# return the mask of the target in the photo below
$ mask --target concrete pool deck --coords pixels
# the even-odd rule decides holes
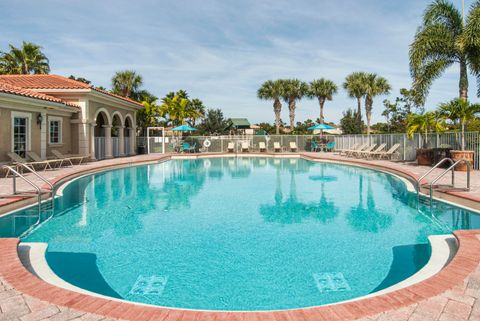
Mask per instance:
[[[183,310],[149,307],[97,298],[59,288],[42,281],[26,270],[18,256],[18,239],[0,239],[0,320],[45,320],[109,320],[113,319],[130,320],[246,320],[294,321],[299,320],[375,320],[380,321],[393,320],[397,321],[408,320],[480,320],[480,231],[459,231],[455,233],[459,243],[459,250],[450,264],[433,277],[414,285],[383,295],[352,302],[313,308],[271,312],[212,312]],[[100,161],[74,167],[45,172],[44,176],[54,183],[87,172],[146,162],[156,162],[163,159],[169,159],[171,155],[141,155],[132,157]],[[424,173],[429,168],[410,164],[385,161],[370,161],[350,159],[336,155],[321,153],[287,154],[292,156],[353,163],[364,166],[387,170],[415,178]],[[480,205],[480,172],[474,171],[472,177],[472,191],[439,195],[446,198],[453,196],[457,199],[463,199],[467,203]],[[18,207],[20,198],[4,198],[0,205],[4,213],[8,208]],[[11,193],[11,179],[0,178],[0,194]],[[459,185],[465,182],[465,173],[457,173],[456,177]],[[18,186],[20,190],[25,190],[26,186],[19,182]],[[245,156],[254,156],[258,154],[241,154]]]

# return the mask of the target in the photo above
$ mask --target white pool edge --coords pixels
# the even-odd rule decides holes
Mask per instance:
[[[19,256],[25,268],[42,280],[54,286],[75,292],[110,300],[145,306],[182,310],[221,312],[248,312],[243,310],[238,311],[190,309],[183,308],[167,307],[126,300],[112,297],[106,296],[80,288],[64,280],[54,273],[48,264],[46,259],[47,243],[21,242],[18,249]],[[428,237],[431,248],[431,255],[429,260],[423,268],[410,277],[385,289],[367,295],[333,303],[321,305],[322,306],[331,306],[365,299],[393,292],[421,282],[433,276],[442,270],[453,258],[457,252],[458,246],[456,238],[451,234],[445,235],[433,235]],[[278,310],[256,310],[251,312],[266,312],[315,308],[319,306],[308,307]]]

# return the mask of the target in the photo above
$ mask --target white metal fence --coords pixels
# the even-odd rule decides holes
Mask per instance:
[[[299,151],[311,151],[311,140],[320,141],[319,135],[269,135],[265,136],[247,135],[244,136],[190,136],[181,138],[175,137],[167,137],[165,144],[165,152],[177,152],[182,150],[182,142],[188,142],[191,152],[228,152],[227,148],[229,143],[234,143],[234,152],[240,152],[242,143],[247,143],[250,151],[259,151],[259,143],[264,142],[268,151],[274,151],[274,143],[278,141],[283,151],[290,151],[290,142],[294,142]],[[381,144],[385,142],[387,150],[395,144],[401,144],[396,159],[408,161],[413,161],[416,157],[416,149],[424,147],[433,148],[440,148],[442,147],[456,149],[460,149],[460,134],[457,132],[449,132],[445,133],[436,133],[428,134],[425,141],[425,135],[415,134],[413,138],[409,139],[406,134],[383,134],[361,135],[324,135],[323,138],[328,141],[335,141],[337,149],[348,148],[357,143]],[[478,170],[480,162],[480,139],[479,132],[468,132],[465,137],[466,143],[466,149],[475,151],[474,166]],[[161,144],[162,146],[161,137],[150,137],[150,152],[162,152]],[[137,144],[140,146],[148,146],[146,137],[137,137]],[[204,142],[208,140],[208,144]]]

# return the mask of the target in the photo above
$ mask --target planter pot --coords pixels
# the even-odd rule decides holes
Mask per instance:
[[[473,151],[472,151],[450,150],[452,160],[455,162],[459,160],[463,159],[467,160],[470,164],[473,167],[474,151]],[[459,164],[455,167],[455,170],[460,171],[467,171],[467,164],[463,163]]]
[[[433,165],[435,165],[443,159],[446,158],[451,158],[451,153],[449,152],[453,149],[451,148],[433,148]],[[443,168],[447,168],[451,165],[450,164],[449,162],[445,162],[439,167]]]
[[[431,166],[433,163],[433,149],[430,149],[420,148],[416,150],[416,154],[417,164],[420,165]]]

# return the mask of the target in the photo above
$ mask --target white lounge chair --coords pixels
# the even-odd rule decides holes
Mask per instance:
[[[81,163],[89,159],[89,156],[84,156],[76,154],[64,154],[62,153],[58,150],[52,150],[52,154],[53,154],[59,159],[61,159],[68,160],[71,165],[73,165],[73,162],[71,161],[78,161],[78,164],[83,164]]]
[[[49,163],[52,168],[54,168],[61,167],[63,163],[63,159],[51,159],[43,160],[39,155],[32,151],[28,151],[27,150],[26,155],[35,162],[40,162],[44,161]]]
[[[377,145],[378,144],[373,144],[368,146],[362,150],[352,152],[350,156],[355,157],[360,157],[361,154],[364,153],[373,151]]]
[[[248,152],[249,150],[249,143],[244,141],[244,142],[241,143],[241,146],[242,152]]]
[[[234,142],[229,142],[227,146],[227,150],[228,152],[232,152],[233,153],[235,149],[235,145]]]
[[[274,142],[274,152],[281,152],[281,147],[279,142]]]
[[[266,146],[265,142],[261,141],[263,142],[259,142],[259,151],[262,152],[262,151],[265,152],[266,150]]]
[[[358,148],[360,144],[359,143],[355,143],[355,144],[351,146],[348,148],[339,149],[335,149],[334,153],[336,153],[340,154],[345,153],[345,152],[350,150],[354,150]]]
[[[365,143],[361,145],[354,149],[346,150],[344,153],[345,156],[352,156],[353,153],[362,151],[363,150],[368,146],[368,143]]]
[[[390,159],[391,161],[392,155],[396,153],[400,146],[400,144],[394,144],[389,150],[385,152],[381,152],[373,153],[372,157],[378,157],[378,159]]]
[[[49,169],[51,170],[52,168],[49,162],[45,161],[35,162],[30,162],[25,159],[21,157],[17,154],[12,152],[8,152],[10,153],[7,153],[8,157],[11,159],[13,164],[23,164],[27,166],[33,170],[37,167],[39,167],[45,171],[45,170]]]
[[[385,150],[386,145],[387,144],[383,143],[376,148],[371,151],[363,151],[358,153],[358,156],[361,157],[369,158],[375,153],[381,152]]]
[[[289,144],[291,152],[297,152],[298,150],[296,142],[290,142]]]

